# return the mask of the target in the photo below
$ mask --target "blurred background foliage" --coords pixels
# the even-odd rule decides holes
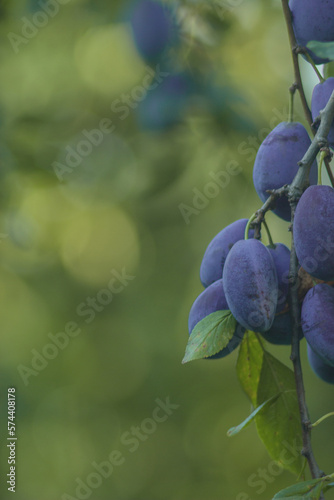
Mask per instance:
[[[287,38],[279,0],[169,1],[177,41],[169,46],[156,67],[143,60],[135,45],[129,21],[135,1],[73,0],[58,4],[59,12],[28,37],[13,40],[11,33],[22,37],[23,26],[32,23],[46,2],[34,0],[1,1],[0,87],[1,235],[1,383],[2,493],[7,472],[6,427],[6,392],[9,385],[17,388],[18,463],[17,500],[59,499],[65,492],[75,497],[76,478],[84,479],[93,471],[91,463],[106,460],[112,449],[122,449],[120,435],[152,415],[156,398],[168,398],[180,407],[132,454],[123,449],[126,461],[91,494],[93,499],[152,500],[233,500],[266,499],[295,480],[288,472],[270,476],[262,493],[254,484],[260,468],[268,471],[271,462],[253,427],[232,439],[226,436],[227,429],[243,420],[250,408],[235,375],[236,351],[222,360],[181,365],[188,334],[187,319],[190,306],[202,289],[198,270],[206,246],[216,233],[237,218],[248,217],[261,205],[252,186],[252,168],[256,149],[273,126],[287,118],[288,90],[293,78]],[[26,386],[17,369],[20,364],[31,368],[32,348],[40,352],[50,342],[48,334],[62,332],[69,321],[77,322],[82,331],[39,374],[30,376]],[[123,270],[136,278],[87,324],[77,313],[77,306],[107,286],[112,270]],[[305,377],[309,407],[314,420],[333,409],[332,388],[316,378],[305,363]],[[314,431],[314,447],[322,469],[333,472],[333,434],[329,420]],[[168,93],[168,76],[159,89],[142,94],[143,81],[155,82],[155,70],[180,75],[186,83]],[[233,159],[241,171],[213,195],[208,186],[213,173],[225,172]],[[289,244],[288,225],[274,216],[268,216],[274,240]],[[75,151],[84,140],[88,149],[60,177],[54,162],[64,165],[69,151]],[[108,124],[98,145],[88,145],[84,132],[99,129],[101,123]],[[308,98],[316,81],[306,64],[301,61]],[[289,364],[289,347],[270,348],[283,361]],[[121,114],[119,106],[125,95],[133,96]],[[295,115],[305,124],[298,101]],[[186,206],[193,210],[187,219],[180,208]],[[200,201],[198,192],[212,195]]]

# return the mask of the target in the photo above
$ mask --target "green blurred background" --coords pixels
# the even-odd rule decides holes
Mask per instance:
[[[7,489],[6,409],[7,387],[17,388],[17,500],[53,500],[74,497],[79,478],[84,482],[95,470],[91,463],[105,461],[113,450],[119,450],[125,460],[87,497],[98,500],[233,500],[268,499],[295,480],[289,472],[271,473],[272,462],[252,426],[234,438],[227,438],[225,431],[245,418],[251,408],[235,377],[236,352],[221,360],[181,364],[188,336],[187,321],[190,305],[202,290],[198,269],[206,246],[218,231],[236,219],[249,216],[261,205],[252,185],[252,167],[257,147],[276,124],[287,118],[288,88],[292,82],[292,68],[280,1],[259,0],[170,3],[180,22],[180,43],[168,53],[168,68],[194,75],[201,83],[201,91],[187,104],[177,125],[157,132],[141,126],[135,106],[124,120],[111,109],[117,99],[139,86],[150,70],[136,50],[127,19],[130,2],[112,0],[71,0],[59,5],[59,12],[14,50],[9,34],[21,35],[23,24],[42,9],[36,0],[2,0],[0,57],[1,75],[0,105],[1,213],[0,220],[1,368],[1,498],[10,498]],[[85,137],[83,131],[93,131],[105,119],[113,121],[113,129],[105,133],[99,146],[93,146],[80,164],[60,180],[54,171],[54,162],[63,162],[68,147],[76,148]],[[22,378],[22,366],[32,369],[32,358],[50,343],[50,334],[62,333],[68,322],[76,322],[81,331],[40,370]],[[313,421],[333,409],[333,388],[317,379],[304,362],[308,402]],[[101,297],[113,273],[123,271],[135,278],[98,311],[90,324],[76,309],[89,298]],[[321,467],[329,473],[333,467],[333,424],[328,420],[313,432],[314,448]],[[179,406],[152,430],[147,423],[157,405],[156,398]],[[143,424],[149,430],[133,453],[122,441],[122,435]],[[233,159],[238,168],[225,187],[210,191],[211,174],[225,172]],[[273,216],[268,217],[274,240],[289,243],[288,225]],[[308,98],[317,80],[303,61],[302,68]],[[268,347],[281,360],[289,364],[289,347]],[[197,193],[212,193],[194,209]],[[260,468],[268,473],[262,487],[257,481]],[[193,210],[187,219],[181,213],[185,205]],[[304,122],[299,101],[296,108],[297,118]]]

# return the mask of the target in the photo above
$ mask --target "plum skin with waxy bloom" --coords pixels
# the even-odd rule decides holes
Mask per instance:
[[[320,111],[324,109],[334,89],[334,78],[331,77],[322,82],[316,85],[313,90],[311,104],[312,113],[312,117],[313,121],[320,115]],[[328,135],[328,141],[330,146],[334,149],[334,121]]]
[[[276,315],[272,326],[267,332],[263,332],[262,335],[265,340],[272,344],[277,345],[291,345],[292,339],[292,324],[291,315],[290,311],[289,311]],[[300,329],[299,340],[303,339],[303,334]]]
[[[305,47],[311,41],[329,42],[334,41],[334,4],[332,1],[324,0],[290,0],[289,5],[292,15],[292,20],[294,32],[299,46]],[[323,64],[329,62],[329,59],[316,56],[312,51],[308,50],[315,64]]]
[[[311,367],[314,372],[319,378],[328,383],[334,384],[334,367],[329,365],[330,364],[325,363],[323,359],[313,351],[309,344],[307,344],[307,350],[308,360]]]
[[[334,189],[329,186],[324,186],[318,185],[307,188],[300,199],[296,209],[294,221],[294,240],[297,257],[301,266],[313,277],[325,281],[330,281],[334,279]]]
[[[289,282],[288,275],[289,277],[290,259],[290,249],[285,245],[281,243],[277,243],[274,247],[267,247],[274,261],[276,269],[278,281],[278,301],[276,309],[276,314],[282,312],[285,308],[287,303],[289,287]]]
[[[171,10],[167,5],[156,0],[140,0],[135,3],[131,16],[130,22],[135,43],[139,53],[148,64],[157,64],[166,50],[173,40],[175,36],[175,28]]]
[[[238,322],[248,330],[260,332],[264,332],[270,329],[274,320],[277,305],[278,295],[278,284],[276,268],[272,257],[268,249],[263,243],[256,239],[239,240],[233,247],[228,254],[223,271],[223,283],[227,302],[230,310]]]
[[[282,122],[273,129],[265,139],[260,146],[255,159],[253,171],[253,181],[256,191],[263,203],[271,195],[266,191],[278,189],[285,185],[291,184],[299,168],[298,163],[304,155],[311,144],[309,136],[304,126],[297,122]],[[291,221],[291,210],[289,202],[285,195],[277,199],[273,212],[285,221]],[[311,166],[310,177],[310,184],[316,184],[317,180],[317,165],[315,160]]]
[[[244,239],[246,226],[249,220],[244,218],[236,221],[230,224],[220,231],[210,242],[204,254],[200,269],[200,280],[205,288],[222,277],[223,268],[228,254],[235,243],[240,240]],[[254,237],[254,232],[252,229],[249,233],[250,238]]]
[[[316,354],[322,358],[324,362],[333,367],[334,367],[334,288],[324,283],[316,285],[307,292],[302,305],[301,320],[302,329],[307,342]]]
[[[160,132],[168,130],[174,127],[183,121],[191,97],[195,91],[194,83],[188,74],[184,72],[178,73],[169,73],[159,85],[148,93],[145,99],[138,104],[137,113],[137,119],[140,126],[146,130]]]

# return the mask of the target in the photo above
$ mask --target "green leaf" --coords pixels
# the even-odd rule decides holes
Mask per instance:
[[[314,500],[318,500],[320,496],[323,487],[324,477],[315,479],[299,483],[296,484],[278,492],[274,497],[273,500],[298,500],[305,499]]]
[[[334,482],[326,482],[328,483],[323,486],[323,490],[324,492],[334,487]],[[334,474],[330,474],[332,475],[328,475],[322,479],[325,481],[331,481],[333,479],[334,475]]]
[[[260,378],[263,356],[263,350],[259,341],[255,333],[251,332],[246,332],[242,342],[240,346],[238,359],[237,362],[237,374],[242,387],[249,398],[253,406],[257,407],[257,390]]]
[[[334,42],[328,42],[310,41],[307,45],[306,47],[316,54],[317,56],[325,59],[326,58],[332,60],[334,60]]]
[[[233,336],[237,324],[235,319],[229,310],[224,310],[220,311],[217,311],[205,317],[195,326],[189,338],[184,358],[182,363],[186,363],[193,360],[205,358],[216,354],[226,347]]]
[[[238,376],[242,386],[254,406],[257,407],[279,394],[282,396],[271,404],[264,407],[255,417],[258,433],[272,458],[285,468],[298,475],[303,465],[303,460],[300,452],[302,448],[302,431],[300,421],[299,409],[296,395],[294,374],[291,370],[266,351],[259,336],[252,332],[247,332],[240,347],[237,369]]]
[[[263,349],[263,359],[257,393],[257,402],[259,405],[277,393],[281,393],[281,397],[276,400],[272,405],[266,407],[256,418],[256,423],[259,436],[265,445],[271,457],[286,469],[298,475],[303,465],[303,460],[300,452],[302,448],[302,430],[300,420],[299,408],[295,388],[295,381],[293,371],[283,364],[269,353]]]
[[[328,62],[324,67],[324,78],[327,79],[334,76],[334,62]]]
[[[240,424],[239,425],[228,430],[227,435],[230,437],[235,435],[248,426],[263,409],[274,402],[279,396],[280,398],[280,394],[276,394],[278,395],[274,396],[268,400],[263,403],[258,407]]]

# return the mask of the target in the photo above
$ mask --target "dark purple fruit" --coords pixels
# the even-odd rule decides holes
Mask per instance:
[[[291,315],[290,310],[286,312],[281,314],[276,315],[272,327],[266,332],[262,333],[262,335],[269,343],[277,345],[291,345],[292,337],[292,326]],[[303,334],[301,330],[299,337],[299,341],[303,338]]]
[[[222,278],[222,272],[227,255],[234,244],[238,241],[244,239],[246,226],[248,222],[248,219],[240,219],[227,226],[214,237],[209,244],[204,254],[200,269],[200,278],[204,287],[208,286],[212,283]],[[248,236],[253,237],[255,231],[251,230]]]
[[[222,279],[220,279],[207,288],[197,297],[192,306],[189,315],[188,324],[189,333],[190,335],[196,324],[210,314],[222,310],[229,310],[224,291]],[[218,353],[208,359],[220,358],[224,357],[237,348],[241,342],[244,334],[244,330],[241,326],[237,324],[234,334],[227,346]]]
[[[318,284],[309,290],[305,297],[302,305],[301,322],[304,335],[308,343],[316,354],[322,358],[325,362],[334,368],[334,289],[330,286],[326,284]]]
[[[255,188],[262,202],[265,202],[270,195],[267,190],[277,189],[292,182],[299,168],[298,163],[302,158],[309,147],[311,143],[309,136],[304,126],[297,122],[282,122],[270,132],[259,148],[254,164],[253,175],[253,180]],[[277,199],[273,212],[286,221],[291,221],[291,212],[289,203],[286,196]],[[317,181],[317,166],[316,161],[312,165],[310,177],[310,184],[315,184]]]
[[[334,3],[330,0],[290,0],[289,5],[291,11],[294,31],[298,44],[303,47],[306,47],[307,43],[311,41],[329,42],[334,40]],[[330,60],[318,57],[311,51],[309,52],[316,65],[317,64],[324,64]]]
[[[182,122],[184,118],[190,98],[194,92],[194,85],[189,75],[184,73],[169,74],[156,88],[149,91],[144,99],[139,104],[137,110],[137,115],[140,126],[148,130],[156,131],[160,132],[171,128]]]
[[[267,247],[274,261],[276,269],[278,281],[278,300],[276,310],[276,314],[277,314],[284,310],[287,304],[288,297],[289,283],[289,279],[290,255],[290,251],[288,247],[283,244],[279,243],[273,248],[269,246]]]
[[[307,348],[308,360],[311,367],[314,372],[319,378],[328,383],[334,384],[334,367],[327,364],[320,356],[315,353],[311,347],[307,343]]]
[[[310,186],[303,194],[297,206],[294,223],[294,240],[297,256],[300,264],[312,277],[325,281],[330,281],[334,279],[334,189],[328,186]]]
[[[320,111],[324,109],[334,89],[334,78],[330,77],[322,83],[317,84],[313,89],[311,106],[312,112],[312,117],[314,121],[319,115]],[[333,123],[330,130],[328,137],[328,141],[330,146],[334,149],[334,123]]]
[[[175,35],[175,29],[171,11],[166,5],[156,0],[139,0],[134,7],[131,18],[131,24],[133,35],[137,48],[143,59],[149,63],[157,64],[169,45],[172,41]]]
[[[239,323],[247,329],[252,331],[263,332],[269,330],[273,323],[277,304],[278,294],[278,286],[276,268],[272,257],[268,249],[259,240],[253,239],[241,240],[234,244],[227,257],[224,268],[223,275],[223,282],[227,303],[233,315]]]

